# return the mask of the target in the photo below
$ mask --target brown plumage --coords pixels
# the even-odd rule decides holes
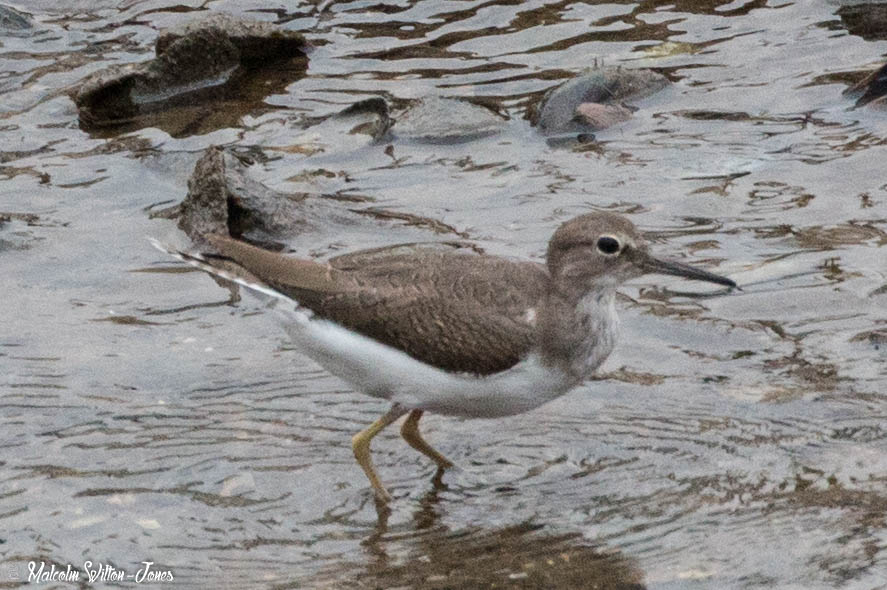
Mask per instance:
[[[266,284],[292,298],[321,316],[405,352],[416,359],[445,370],[486,375],[510,368],[529,352],[536,340],[533,317],[527,313],[545,296],[549,278],[545,266],[537,263],[442,250],[434,247],[388,248],[339,256],[325,264],[276,254],[224,236],[215,235],[207,238],[221,255],[236,262]]]

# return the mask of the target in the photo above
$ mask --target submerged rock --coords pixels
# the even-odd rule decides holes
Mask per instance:
[[[28,249],[37,241],[44,239],[34,233],[30,228],[42,223],[38,215],[29,213],[0,212],[0,253],[9,250],[23,250]],[[5,227],[12,224],[12,227]]]
[[[844,95],[856,99],[855,107],[868,106],[879,109],[887,109],[887,69],[887,64],[885,64],[859,82],[844,91]]]
[[[504,128],[507,120],[487,108],[459,99],[438,97],[429,97],[418,101],[397,117],[392,131],[397,137],[432,143],[456,143],[496,134]]]
[[[211,233],[229,235],[272,249],[281,249],[286,245],[318,252],[318,244],[324,240],[334,240],[344,231],[355,233],[365,230],[367,234],[378,236],[396,228],[404,230],[394,241],[406,241],[427,238],[433,234],[451,234],[460,238],[465,236],[440,221],[397,211],[392,211],[368,205],[365,198],[327,196],[305,193],[286,193],[274,190],[251,178],[244,158],[222,147],[211,147],[197,163],[188,184],[188,194],[180,205],[154,215],[177,219],[178,226],[198,245],[205,245],[205,236]]]
[[[357,102],[337,113],[330,115],[304,119],[304,130],[292,138],[285,151],[310,155],[327,152],[342,152],[362,147],[370,143],[380,142],[388,137],[391,126],[394,122],[390,115],[387,102],[382,97],[372,97]]]
[[[639,69],[603,68],[594,70],[562,84],[546,93],[538,110],[537,123],[542,132],[548,134],[579,132],[587,133],[600,130],[630,118],[634,109],[625,105],[625,101],[647,97],[669,85],[668,79],[652,70]]]
[[[347,121],[351,126],[348,133],[352,135],[359,134],[369,135],[374,141],[380,141],[387,136],[394,122],[390,115],[387,102],[382,97],[372,97],[357,102],[336,114],[333,118],[338,121]]]
[[[192,107],[198,103],[213,100],[229,94],[248,93],[251,80],[258,68],[293,57],[304,58],[305,40],[299,33],[279,30],[266,23],[242,21],[223,15],[185,25],[178,33],[162,35],[157,47],[158,57],[147,62],[112,67],[95,73],[82,83],[74,97],[82,122],[88,127],[126,123],[139,116],[180,106]],[[279,76],[276,85],[261,89],[267,93],[296,76]],[[301,67],[297,69],[299,75],[305,69]]]
[[[298,151],[306,154],[353,149],[356,141],[359,145],[365,145],[368,139],[372,142],[386,141],[393,138],[428,143],[459,143],[494,134],[504,127],[507,120],[488,109],[459,99],[432,97],[412,102],[407,108],[398,112],[396,118],[391,115],[392,108],[383,97],[371,97],[354,103],[336,114],[311,120],[305,132],[296,137],[288,151]]]
[[[27,15],[10,6],[6,5],[0,4],[0,33],[18,36],[29,34],[34,29],[34,24],[31,18]]]

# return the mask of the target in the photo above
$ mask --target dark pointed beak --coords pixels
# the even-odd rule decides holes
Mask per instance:
[[[737,287],[736,283],[732,280],[725,277],[684,264],[676,262],[661,260],[652,256],[644,250],[635,250],[636,262],[642,269],[649,273],[658,273],[678,276],[690,279],[714,283],[727,286],[733,288]]]

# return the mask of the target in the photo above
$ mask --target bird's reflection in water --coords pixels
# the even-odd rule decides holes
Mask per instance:
[[[413,514],[413,519],[415,526],[411,528],[417,535],[423,535],[440,522],[440,493],[449,489],[442,479],[446,470],[438,469],[431,481],[432,487],[419,499],[418,507]],[[391,540],[387,535],[389,531],[388,523],[392,510],[388,503],[375,499],[375,506],[377,513],[377,524],[372,533],[361,543],[377,567],[383,568],[387,565],[389,558],[386,549],[386,544]],[[440,525],[442,534],[447,532],[446,528]]]
[[[367,562],[349,567],[338,567],[315,580],[314,587],[401,588],[445,589],[450,588],[537,588],[623,590],[638,590],[644,588],[643,575],[636,563],[615,550],[593,545],[578,533],[546,534],[544,524],[526,522],[491,530],[475,527],[454,531],[441,522],[446,510],[439,494],[447,488],[437,477],[434,485],[418,502],[413,514],[413,526],[389,532],[388,524],[391,508],[378,504],[378,521],[374,531],[362,542]]]

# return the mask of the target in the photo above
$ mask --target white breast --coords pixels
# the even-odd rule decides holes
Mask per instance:
[[[579,301],[576,312],[584,327],[584,333],[587,337],[578,348],[572,368],[575,374],[582,376],[583,380],[590,378],[597,369],[614,349],[619,330],[619,320],[615,306],[615,292],[609,289],[602,292],[591,292]]]

